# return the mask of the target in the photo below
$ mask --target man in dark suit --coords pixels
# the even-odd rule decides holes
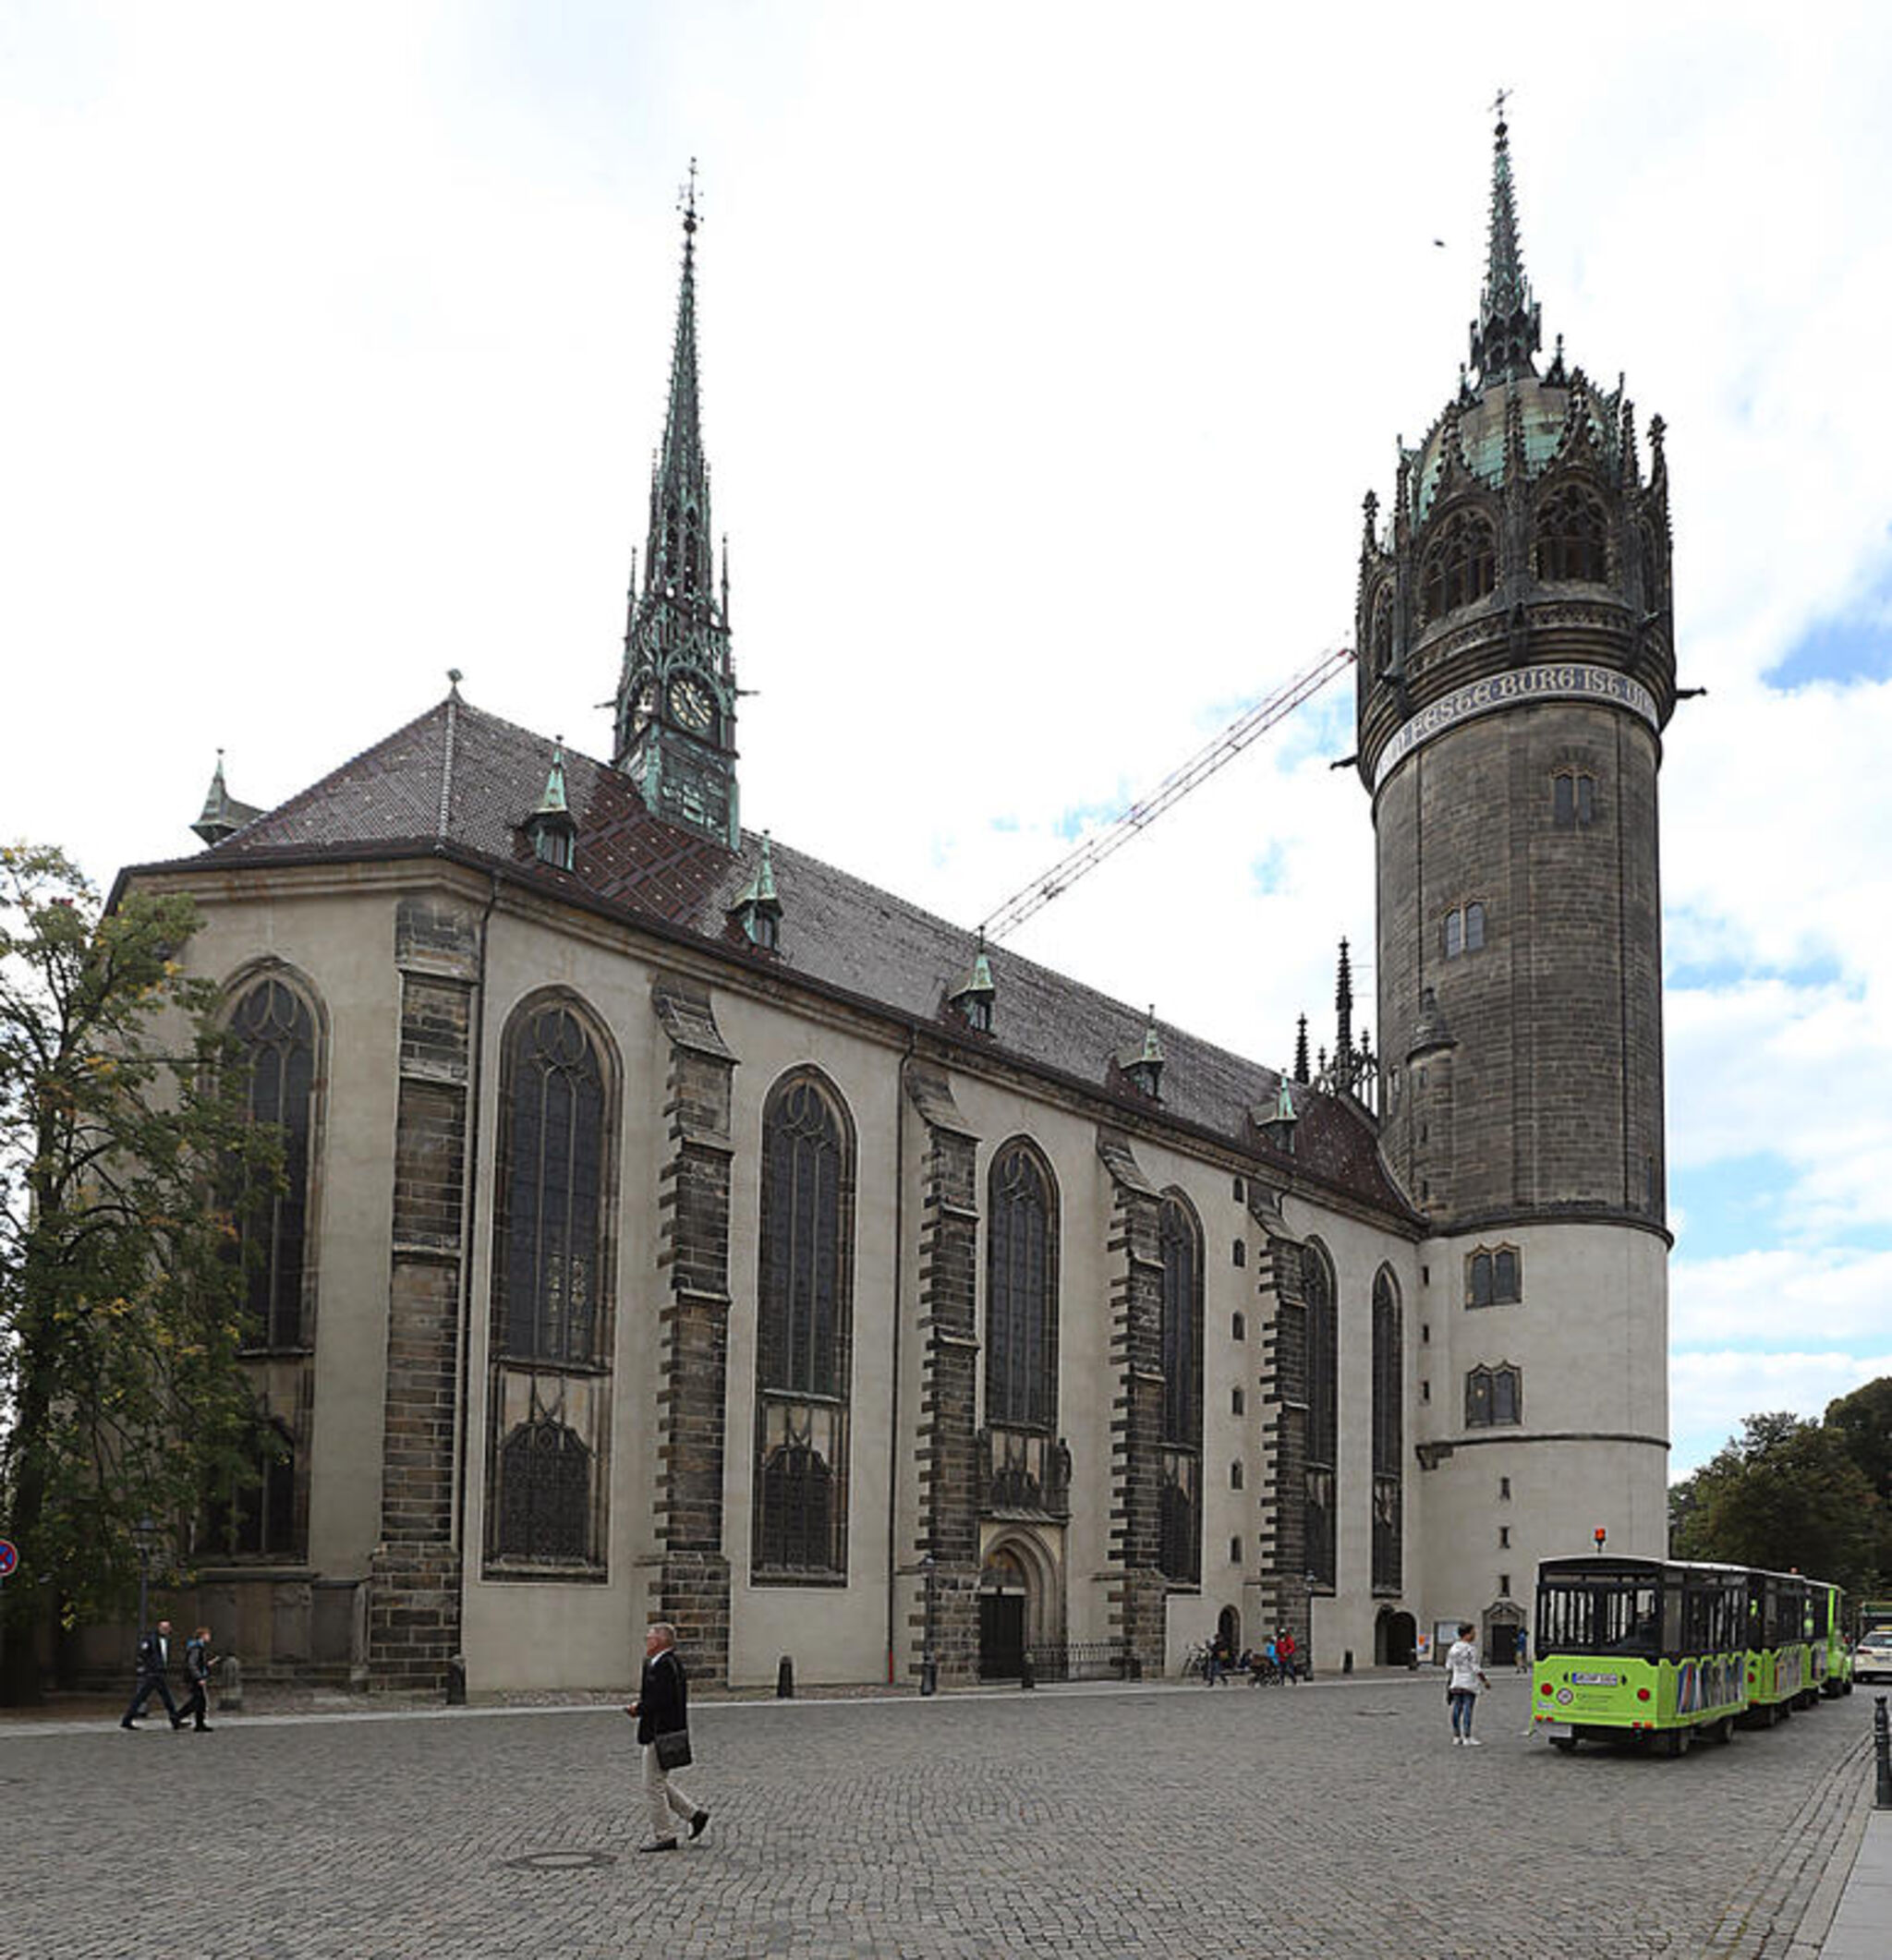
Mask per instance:
[[[151,1695],[156,1691],[167,1712],[174,1730],[183,1726],[183,1722],[173,1699],[167,1681],[168,1656],[171,1625],[168,1619],[160,1619],[154,1630],[145,1633],[139,1640],[137,1661],[137,1683],[134,1695],[120,1725],[127,1730],[136,1728],[136,1721]]]
[[[649,1629],[638,1698],[625,1712],[638,1720],[637,1739],[643,1747],[643,1779],[651,1835],[637,1849],[646,1852],[672,1851],[679,1847],[671,1815],[687,1821],[690,1838],[698,1838],[710,1820],[710,1810],[695,1803],[670,1780],[670,1774],[660,1761],[655,1738],[687,1730],[687,1685],[685,1671],[675,1650],[675,1628],[668,1623],[654,1623]]]
[[[211,1628],[200,1625],[186,1643],[184,1652],[185,1670],[189,1694],[179,1714],[179,1720],[194,1717],[195,1732],[209,1732],[210,1726],[206,1721],[208,1683],[216,1660],[210,1651]]]

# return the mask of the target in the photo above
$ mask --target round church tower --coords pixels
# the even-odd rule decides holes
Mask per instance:
[[[1631,402],[1556,357],[1538,374],[1539,317],[1522,266],[1505,124],[1497,127],[1488,260],[1469,373],[1417,449],[1402,448],[1389,524],[1368,495],[1358,600],[1358,762],[1376,822],[1382,1141],[1389,1162],[1434,1231],[1422,1252],[1414,1419],[1429,1602],[1434,1617],[1483,1613],[1494,1636],[1529,1595],[1536,1558],[1581,1548],[1601,1526],[1612,1550],[1659,1555],[1666,1550],[1667,1304],[1657,783],[1662,732],[1675,703],[1667,486],[1660,418],[1649,424],[1650,473],[1642,473]]]

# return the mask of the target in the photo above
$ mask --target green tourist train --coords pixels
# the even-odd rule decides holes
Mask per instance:
[[[1828,1582],[1736,1566],[1593,1555],[1546,1560],[1539,1566],[1536,1597],[1536,1658],[1533,1685],[1533,1729],[1566,1753],[1585,1738],[1680,1755],[1693,1738],[1729,1741],[1735,1723],[1765,1727],[1826,1697],[1850,1692],[1850,1657],[1841,1628],[1845,1596]]]

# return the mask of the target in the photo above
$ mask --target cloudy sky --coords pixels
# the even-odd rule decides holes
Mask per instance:
[[[625,580],[661,423],[678,257],[676,185],[701,159],[701,352],[717,526],[730,534],[746,819],[971,926],[1248,707],[1350,636],[1361,502],[1440,409],[1455,380],[1483,265],[1493,91],[1507,88],[1528,272],[1571,358],[1669,422],[1681,682],[1663,775],[1676,1472],[1694,1467],[1753,1409],[1819,1410],[1892,1364],[1892,17],[1864,6],[1595,6],[1582,10],[1419,8],[1041,0],[911,5],[727,0],[114,6],[0,0],[0,832],[63,841],[95,877],[184,849],[220,745],[236,795],[273,804],[438,700],[455,665],[469,700],[594,754],[606,752]],[[1019,934],[1018,949],[1267,1062],[1286,1061],[1302,1009],[1327,1033],[1340,937],[1371,1000],[1371,831],[1338,684]]]

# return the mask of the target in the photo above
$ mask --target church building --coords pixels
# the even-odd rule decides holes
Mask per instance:
[[[205,921],[185,957],[219,985],[253,1063],[253,1107],[289,1137],[285,1189],[251,1217],[250,1368],[268,1434],[252,1480],[212,1503],[194,1547],[195,1603],[253,1672],[437,1690],[459,1656],[474,1689],[600,1687],[630,1679],[649,1618],[673,1620],[698,1679],[856,1683],[1165,1672],[1219,1626],[1240,1646],[1289,1627],[1321,1670],[1406,1659],[1437,1623],[1475,1619],[1498,1654],[1523,1621],[1537,1558],[1583,1548],[1599,1525],[1624,1554],[1666,1550],[1666,1253],[1656,769],[1675,694],[1663,425],[1650,423],[1645,475],[1631,402],[1541,348],[1501,122],[1496,132],[1488,262],[1468,366],[1382,508],[1367,497],[1357,600],[1357,765],[1377,836],[1377,1055],[1358,1032],[1343,944],[1331,1047],[1281,1072],[1208,1045],[747,827],[738,800],[736,655],[698,414],[696,210],[687,208],[668,404],[607,747],[597,757],[481,710],[458,691],[273,809],[234,803],[219,764],[193,855],[126,871],[118,886],[191,893]]]

